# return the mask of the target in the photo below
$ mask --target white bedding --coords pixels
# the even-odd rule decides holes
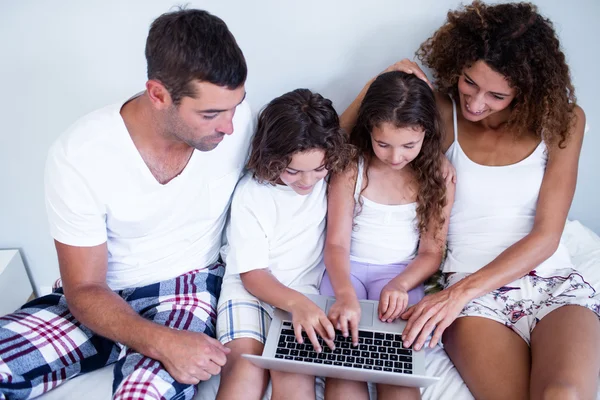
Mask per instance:
[[[572,221],[567,223],[562,239],[568,248],[574,263],[585,275],[588,282],[594,286],[596,290],[600,290],[600,237],[576,221]],[[456,400],[472,400],[472,396],[442,348],[438,346],[426,354],[426,362],[428,374],[441,377],[441,381],[423,390],[423,400],[451,399]],[[87,400],[105,400],[111,398],[112,378],[112,365],[99,370],[76,378],[41,397],[42,400],[72,400],[85,398]],[[219,380],[218,376],[200,385],[195,400],[211,400],[215,398]],[[317,399],[323,399],[323,380],[317,379]],[[264,398],[268,400],[270,388]],[[596,399],[600,400],[600,390]]]

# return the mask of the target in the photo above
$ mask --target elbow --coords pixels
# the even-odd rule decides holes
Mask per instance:
[[[421,258],[424,261],[423,266],[432,274],[439,270],[441,266],[443,255],[442,251],[427,251],[418,253],[417,258]]]
[[[536,253],[541,258],[540,262],[544,261],[551,257],[557,250],[560,244],[561,235],[557,234],[535,234],[533,238],[534,240],[534,246]]]
[[[345,256],[349,257],[350,253],[350,247],[340,244],[326,241],[324,248],[323,256],[326,262],[333,257],[340,256]]]
[[[244,287],[248,292],[254,296],[256,296],[255,289],[255,287],[257,279],[255,279],[256,274],[253,272],[257,272],[255,271],[249,271],[240,274],[240,278]]]
[[[70,312],[77,318],[80,313],[85,312],[89,306],[89,299],[93,299],[98,298],[106,294],[113,294],[112,290],[106,284],[96,283],[86,283],[68,284],[63,281],[63,290],[66,301],[69,306]]]
[[[244,286],[248,291],[248,288],[251,284],[252,281],[251,276],[249,272],[244,272],[246,273],[240,273],[240,278]]]

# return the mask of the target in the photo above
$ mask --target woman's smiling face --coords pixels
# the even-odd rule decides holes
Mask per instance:
[[[495,113],[502,111],[508,107],[516,96],[516,90],[510,86],[506,77],[490,68],[484,61],[480,60],[465,68],[458,82],[458,90],[461,109],[464,118],[473,122],[478,122]]]

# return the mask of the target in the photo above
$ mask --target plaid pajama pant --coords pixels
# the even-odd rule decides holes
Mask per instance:
[[[70,378],[116,363],[114,369],[113,398],[120,400],[153,399],[190,399],[196,394],[196,386],[180,384],[174,380],[159,362],[95,334],[75,320],[69,311],[61,288],[53,293],[30,302],[14,313],[0,318],[0,400],[28,399],[36,397],[56,387]],[[216,307],[224,271],[224,264],[216,263],[204,269],[192,271],[172,279],[143,287],[122,290],[115,292],[143,317],[170,328],[204,333],[215,337]]]

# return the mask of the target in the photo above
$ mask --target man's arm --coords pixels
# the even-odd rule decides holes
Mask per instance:
[[[106,283],[107,264],[107,243],[90,247],[78,247],[68,245],[55,241],[65,296],[71,312],[76,319],[97,334],[125,345],[151,358],[161,361],[173,378],[179,382],[186,384],[196,384],[201,380],[205,380],[220,372],[220,367],[225,363],[228,350],[217,341],[201,333],[179,331],[157,324],[139,316],[125,301],[110,289]]]
[[[91,247],[78,247],[68,245],[55,241],[64,292],[71,312],[77,320],[97,334],[130,347],[141,353],[154,358],[163,335],[169,328],[162,327],[141,317],[120,297],[110,289],[106,283],[107,263],[107,243]]]

